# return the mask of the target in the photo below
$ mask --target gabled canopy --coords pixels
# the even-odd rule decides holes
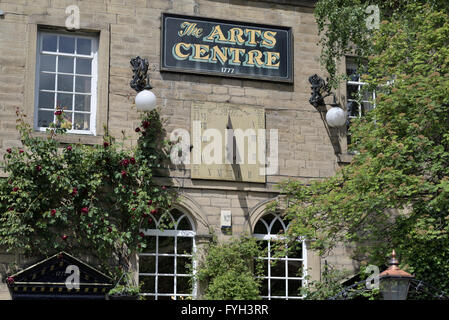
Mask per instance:
[[[106,294],[112,287],[112,281],[109,277],[78,259],[65,252],[60,252],[25,269],[9,277],[8,286],[13,299],[104,299]],[[77,279],[76,274],[78,269],[79,271],[79,286],[76,282]]]

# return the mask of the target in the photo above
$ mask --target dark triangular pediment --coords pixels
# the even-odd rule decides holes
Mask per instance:
[[[8,286],[14,299],[27,298],[84,298],[104,296],[112,286],[112,281],[109,277],[82,261],[72,256],[65,252],[60,252],[29,267],[9,277]],[[77,277],[75,274],[79,269],[79,283],[76,282]]]

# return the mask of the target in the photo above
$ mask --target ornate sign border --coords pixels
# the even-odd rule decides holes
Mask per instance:
[[[161,47],[160,70],[163,71],[194,74],[208,75],[224,77],[250,79],[275,82],[292,83],[294,78],[293,73],[294,67],[293,60],[294,54],[293,49],[294,47],[293,42],[292,27],[278,26],[263,24],[259,24],[227,20],[184,15],[168,13],[162,13],[161,22]],[[224,72],[220,72],[212,70],[190,68],[167,66],[165,53],[173,51],[171,49],[166,47],[166,32],[168,31],[165,25],[168,18],[182,18],[199,22],[204,22],[221,23],[239,26],[255,27],[273,29],[279,30],[287,32],[287,43],[284,48],[287,60],[286,62],[286,76],[284,77],[264,75],[237,73],[233,74]]]

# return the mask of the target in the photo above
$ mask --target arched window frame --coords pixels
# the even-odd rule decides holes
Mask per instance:
[[[268,295],[262,295],[262,298],[270,300],[273,299],[304,299],[306,296],[292,296],[288,294],[289,284],[289,280],[297,281],[301,280],[301,286],[304,287],[307,285],[307,251],[305,237],[299,237],[297,241],[301,242],[302,256],[301,258],[292,258],[287,255],[281,258],[273,258],[271,255],[271,242],[284,239],[286,238],[279,234],[272,234],[271,232],[275,223],[280,222],[283,231],[287,231],[289,224],[286,225],[279,213],[268,213],[260,218],[255,225],[255,230],[258,223],[261,222],[265,227],[268,233],[253,233],[253,236],[258,240],[267,241],[267,256],[263,257],[256,257],[259,259],[268,260],[267,269],[268,274],[265,274],[262,278],[268,280]],[[271,294],[271,280],[285,280],[285,296],[276,296]],[[302,262],[302,277],[289,276],[288,267],[290,261],[298,261]],[[271,276],[271,268],[270,261],[277,260],[277,263],[282,262],[285,264],[285,276]],[[269,224],[263,219],[269,215],[275,216],[273,220]]]
[[[149,217],[154,221],[155,227],[154,229],[142,229],[139,231],[143,232],[144,236],[152,236],[156,237],[155,253],[144,252],[140,253],[138,257],[155,257],[155,268],[154,273],[144,273],[139,271],[139,278],[148,276],[155,277],[154,285],[155,285],[154,293],[144,292],[140,294],[145,297],[152,297],[156,300],[162,297],[174,299],[176,300],[180,298],[193,297],[193,298],[197,296],[197,283],[193,284],[192,292],[188,294],[186,293],[177,293],[177,281],[178,277],[186,277],[189,275],[184,273],[178,274],[177,271],[177,265],[178,257],[183,258],[188,258],[192,259],[193,273],[196,271],[196,262],[194,258],[196,253],[196,243],[195,238],[196,234],[194,221],[188,214],[181,210],[175,209],[181,213],[180,217],[176,221],[170,211],[169,215],[174,223],[174,229],[167,229],[161,230],[160,227],[161,223],[160,216],[156,218],[154,215],[150,214]],[[174,277],[173,286],[173,292],[169,293],[162,293],[158,292],[158,280],[160,276],[170,277]],[[159,257],[174,257],[174,273],[159,273]],[[160,237],[174,237],[174,253],[159,253],[159,241]],[[192,238],[192,251],[190,254],[178,253],[177,250],[178,237],[183,237]],[[185,218],[186,218],[190,224],[191,230],[177,230],[180,221]]]

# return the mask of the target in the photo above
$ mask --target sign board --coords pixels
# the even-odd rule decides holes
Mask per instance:
[[[191,179],[203,179],[237,181],[265,183],[265,113],[263,108],[236,105],[226,103],[204,102],[194,102],[191,109],[192,129],[192,147]]]
[[[290,27],[284,27],[214,19],[163,13],[162,17],[161,70],[168,71],[195,73],[283,82],[293,82],[293,56],[292,33]]]
[[[232,217],[231,210],[221,210],[221,228],[231,228],[232,226]]]

